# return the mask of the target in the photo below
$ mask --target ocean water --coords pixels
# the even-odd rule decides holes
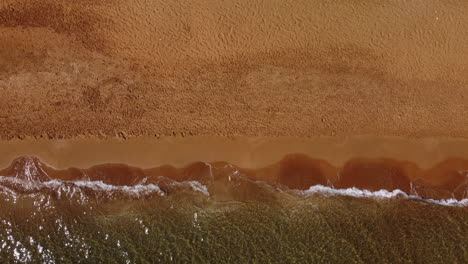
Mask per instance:
[[[81,179],[63,180],[44,177],[45,170],[40,163],[26,162],[12,175],[0,176],[0,263],[468,263],[468,199],[435,199],[422,197],[399,190],[384,190],[372,191],[355,188],[337,189],[329,186],[317,185],[300,190],[253,180],[237,170],[224,170],[217,179],[176,181],[163,176],[156,179],[142,178],[133,184],[119,185],[101,181]]]

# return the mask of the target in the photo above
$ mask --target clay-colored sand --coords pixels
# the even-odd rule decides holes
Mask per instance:
[[[349,1],[345,0],[329,1],[256,0],[252,1],[196,1],[108,0],[103,1],[3,0],[0,4],[0,136],[5,139],[32,137],[56,138],[128,136],[194,135],[303,137],[364,135],[418,137],[468,137],[468,34],[468,6],[465,1]]]
[[[184,138],[165,138],[158,140],[151,138],[139,138],[127,140],[99,140],[95,139],[67,140],[17,140],[0,143],[0,175],[32,180],[47,181],[51,179],[103,181],[108,184],[117,185],[133,185],[142,181],[165,185],[169,179],[180,181],[199,181],[204,184],[213,183],[223,191],[227,180],[236,171],[253,180],[284,186],[294,189],[305,189],[318,184],[332,187],[345,188],[355,187],[377,191],[383,189],[391,191],[397,189],[427,198],[444,199],[454,197],[462,199],[467,197],[468,155],[468,141],[463,139],[451,140],[429,139],[409,140],[401,138],[359,137],[339,139],[335,137],[319,138],[312,140],[292,138],[238,138],[227,140],[221,137],[195,137]]]
[[[57,168],[77,167],[86,168],[99,164],[120,163],[146,168],[168,164],[179,167],[198,161],[211,162],[221,161],[252,169],[271,165],[292,153],[301,153],[343,168],[342,172],[363,177],[376,173],[370,167],[387,169],[400,168],[414,180],[419,176],[399,162],[409,162],[430,171],[424,175],[429,183],[443,186],[447,181],[441,177],[450,168],[458,180],[464,172],[468,155],[468,36],[463,32],[468,32],[468,5],[461,1],[440,2],[428,1],[287,1],[198,1],[108,0],[104,1],[6,0],[0,6],[0,138],[0,167],[6,167],[18,156],[32,155]],[[281,180],[280,168],[265,173]],[[301,178],[286,180],[293,185],[306,185]]]
[[[0,168],[7,167],[16,157],[30,155],[35,156],[51,166],[60,169],[71,167],[79,167],[84,168],[99,164],[112,163],[121,163],[142,168],[148,168],[164,165],[170,165],[178,167],[185,166],[193,162],[215,162],[219,161],[228,162],[244,168],[258,168],[267,166],[280,160],[286,155],[294,153],[300,153],[315,159],[325,160],[336,166],[342,166],[348,161],[355,158],[367,158],[371,159],[386,158],[411,162],[423,168],[429,168],[447,159],[454,158],[468,159],[468,139],[440,139],[436,138],[410,139],[395,137],[349,137],[345,138],[333,137],[323,137],[311,139],[304,139],[288,137],[274,138],[259,138],[237,137],[228,139],[220,137],[194,136],[192,137],[165,137],[160,139],[140,137],[126,140],[112,139],[105,140],[94,138],[66,140],[13,140],[0,142]]]
[[[164,262],[288,262],[308,263],[327,262],[404,263],[466,263],[468,178],[468,0],[0,0],[0,220],[0,262]],[[379,190],[403,190],[411,199],[379,199],[389,195]],[[291,189],[305,190],[318,185],[330,187],[306,198]],[[378,191],[365,200],[347,196],[353,192],[369,195],[366,190]],[[362,191],[336,191],[354,187]],[[416,197],[440,200],[423,202]],[[347,195],[329,196],[336,192]]]

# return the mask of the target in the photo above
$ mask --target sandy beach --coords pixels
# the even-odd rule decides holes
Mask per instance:
[[[442,263],[468,263],[468,34],[468,1],[458,0],[215,0],[0,0],[0,263]]]
[[[134,0],[130,1],[71,1],[38,0],[30,1],[6,0],[0,6],[0,135],[4,140],[30,138],[122,137],[143,136],[149,137],[202,135],[206,136],[299,137],[370,135],[374,136],[429,137],[468,137],[467,65],[468,40],[463,33],[468,30],[467,5],[461,1],[438,2],[366,1],[253,1],[203,1],[199,2]]]
[[[468,6],[460,2],[438,3],[403,2],[394,0],[383,3],[368,1],[255,1],[247,3],[240,1],[204,1],[195,3],[140,0],[91,2],[84,0],[75,2],[46,0],[23,1],[7,0],[0,7],[0,167],[5,169],[15,158],[31,155],[59,170],[71,167],[87,168],[102,164],[124,164],[141,168],[169,165],[181,168],[195,162],[224,162],[248,169],[271,167],[289,154],[300,154],[344,170],[352,160],[369,160],[390,159],[398,169],[406,162],[423,169],[435,168],[436,173],[404,173],[412,181],[422,178],[434,185],[444,185],[452,176],[442,174],[448,169],[463,176],[468,158],[467,38],[461,32],[468,31],[468,19],[462,13]],[[337,171],[331,170],[328,180],[336,178]]]

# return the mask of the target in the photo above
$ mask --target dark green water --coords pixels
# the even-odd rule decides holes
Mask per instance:
[[[207,196],[201,192],[184,188],[162,195],[158,192],[142,191],[137,195],[130,190],[101,190],[58,183],[20,189],[19,185],[3,184],[0,190],[0,262],[5,263],[468,263],[468,208],[459,206],[447,206],[401,197],[385,199],[363,198],[315,194],[305,197],[259,185],[258,190],[250,197],[235,195],[239,199],[225,200]]]

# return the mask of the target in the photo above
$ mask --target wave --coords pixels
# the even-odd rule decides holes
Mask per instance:
[[[168,191],[164,191],[160,186],[153,184],[144,184],[140,183],[133,186],[118,186],[106,184],[101,181],[70,181],[66,182],[58,180],[52,180],[44,182],[32,181],[10,177],[0,176],[0,191],[15,196],[22,194],[29,194],[41,192],[50,194],[52,192],[58,199],[65,198],[79,198],[81,202],[86,202],[90,196],[99,196],[109,198],[125,198],[136,199],[152,197],[161,197],[169,195]],[[368,198],[378,200],[405,199],[409,199],[446,206],[468,207],[468,199],[458,200],[454,198],[448,199],[427,199],[416,195],[412,195],[398,189],[390,191],[386,190],[373,191],[355,188],[339,189],[321,185],[315,185],[306,190],[273,188],[276,192],[292,193],[298,197],[310,197],[314,195],[329,196],[340,196],[362,198]],[[187,188],[208,198],[210,198],[209,186],[204,185],[196,181],[188,181],[186,182],[172,182],[168,185],[178,188],[179,191]],[[265,186],[265,182],[253,182],[259,190]],[[234,187],[244,187],[234,183]],[[236,176],[238,180],[243,177]]]
[[[78,196],[83,197],[87,196],[92,193],[104,195],[109,197],[118,196],[118,195],[136,199],[153,195],[164,196],[165,194],[158,185],[150,184],[144,185],[140,184],[132,186],[118,186],[106,184],[101,181],[68,181],[52,180],[44,182],[34,181],[29,181],[10,177],[0,176],[0,188],[9,193],[24,194],[28,194],[42,192],[50,192],[51,191],[59,198],[65,197],[70,198]]]
[[[207,186],[204,185],[197,181],[187,181],[183,182],[174,182],[173,185],[178,186],[186,186],[190,187],[193,191],[202,193],[204,195],[208,197],[210,196]]]
[[[213,199],[253,200],[257,199],[274,200],[278,193],[293,193],[301,197],[319,194],[328,196],[336,195],[382,199],[387,198],[405,198],[425,201],[442,205],[467,206],[468,196],[468,163],[463,160],[448,160],[429,170],[427,177],[437,175],[438,185],[420,178],[415,179],[409,172],[417,170],[412,163],[389,160],[354,160],[349,162],[342,168],[338,169],[323,161],[297,154],[287,156],[279,162],[265,168],[253,169],[246,169],[224,162],[207,163],[199,161],[182,168],[176,168],[168,165],[147,169],[143,169],[121,164],[104,164],[85,169],[71,168],[63,170],[57,170],[45,164],[35,157],[19,157],[7,168],[0,171],[0,189],[7,193],[12,192],[27,194],[38,192],[49,192],[59,198],[66,197],[81,197],[94,196],[111,198],[116,197],[124,197],[134,199],[165,196],[179,192],[191,192]],[[424,172],[419,170],[420,175]]]
[[[298,195],[306,197],[317,194],[329,196],[345,196],[361,198],[386,199],[404,198],[418,200],[426,202],[433,203],[446,206],[453,206],[468,207],[468,200],[467,198],[460,200],[454,198],[448,199],[426,199],[416,195],[412,195],[398,189],[390,191],[386,190],[373,191],[367,190],[362,190],[354,187],[345,189],[336,189],[329,187],[321,185],[315,185],[317,186],[312,186],[307,190],[294,190]]]

